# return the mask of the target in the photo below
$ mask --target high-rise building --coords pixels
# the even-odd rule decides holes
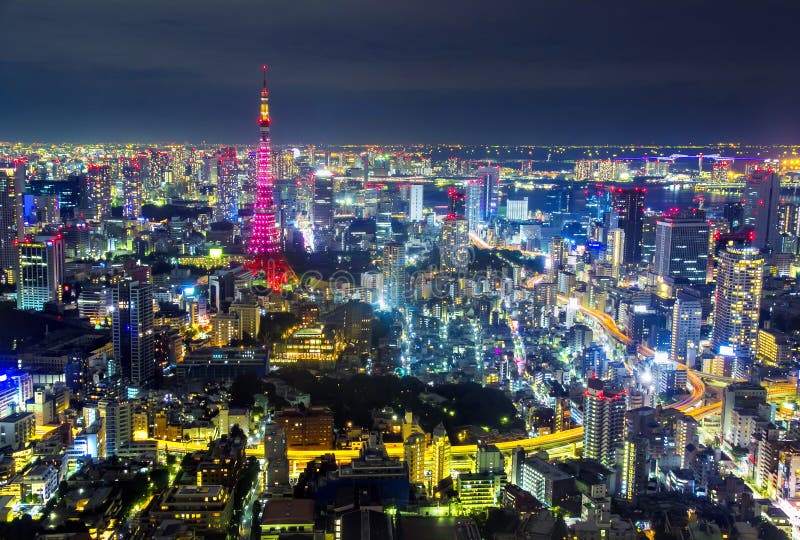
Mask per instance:
[[[424,187],[422,184],[412,184],[409,188],[409,206],[408,217],[409,221],[414,222],[423,221],[424,217],[423,211],[424,207],[423,191]]]
[[[451,216],[449,215],[442,220],[440,251],[442,269],[449,271],[456,271],[460,269],[466,269],[469,262],[469,248],[470,240],[467,220],[459,216]]]
[[[701,336],[702,312],[702,306],[699,294],[690,289],[684,289],[678,292],[673,308],[671,332],[671,341],[670,360],[693,367],[694,356],[699,348],[699,343]]]
[[[405,460],[407,464],[409,473],[409,481],[413,484],[425,484],[425,436],[420,433],[414,433],[408,437],[403,444]]]
[[[554,274],[558,274],[559,270],[564,267],[569,251],[564,239],[558,236],[551,237],[549,252],[550,266],[550,271]]]
[[[481,209],[481,217],[484,222],[488,222],[497,215],[500,193],[500,171],[499,167],[494,166],[480,167],[477,172],[478,179],[482,184]]]
[[[733,346],[739,353],[756,352],[764,264],[764,259],[755,247],[729,247],[720,254],[717,269],[712,340],[714,346]]]
[[[656,228],[655,271],[657,275],[686,281],[693,284],[702,284],[706,282],[708,266],[708,252],[709,230],[708,223],[704,219],[686,218],[663,218],[657,221]]]
[[[434,488],[442,480],[451,476],[451,443],[444,427],[441,423],[433,430],[432,445],[432,480]]]
[[[153,299],[153,286],[148,283],[133,281],[122,281],[112,289],[112,304],[111,308],[114,360],[123,377],[129,380],[134,386],[141,387],[147,385],[154,376],[155,363],[154,342]]]
[[[729,442],[740,438],[737,432],[740,427],[736,417],[751,416],[757,416],[759,407],[766,404],[767,389],[761,386],[748,383],[734,383],[729,385],[723,390],[722,399],[721,430],[723,439]]]
[[[98,402],[98,414],[102,421],[104,426],[105,438],[105,456],[106,458],[118,455],[124,447],[131,443],[133,436],[133,407],[131,401],[122,401],[105,399]]]
[[[642,234],[641,265],[648,266],[654,264],[656,245],[656,224],[659,218],[659,217],[650,213],[643,218]]]
[[[133,159],[122,167],[123,187],[123,209],[122,207],[123,218],[133,220],[137,219],[141,216],[142,210],[142,192],[143,188],[142,183],[143,179],[140,165],[134,160]]]
[[[42,311],[46,303],[60,301],[64,279],[64,243],[61,233],[54,235],[45,235],[26,238],[17,244],[19,267],[17,285],[17,309]]]
[[[88,212],[87,217],[91,219],[100,220],[111,214],[111,173],[109,165],[90,165],[84,179],[85,183],[84,188],[84,201],[83,206]]]
[[[319,170],[313,176],[313,188],[314,192],[313,197],[312,214],[313,218],[315,251],[320,251],[327,250],[331,240],[331,234],[333,226],[334,210],[334,178],[331,172],[326,170]]]
[[[289,487],[289,464],[287,454],[288,448],[286,434],[283,428],[277,424],[270,423],[265,425],[264,439],[265,455],[265,489],[269,493]]]
[[[649,439],[643,436],[635,435],[628,435],[623,442],[622,455],[622,471],[620,487],[620,494],[624,499],[634,502],[642,495],[646,493],[649,476],[649,464],[648,460],[649,450]]]
[[[616,460],[616,453],[617,447],[622,441],[626,405],[624,392],[605,388],[604,382],[596,378],[590,378],[587,384],[588,388],[585,394],[584,421],[584,457],[588,459],[594,459],[606,466],[613,467]]]
[[[638,264],[641,259],[641,250],[646,188],[638,186],[634,187],[612,187],[612,209],[618,213],[618,226],[625,232],[625,246],[623,264]]]
[[[391,242],[385,245],[383,253],[383,278],[385,289],[384,299],[388,305],[395,307],[401,305],[405,298],[405,245],[395,242]]]
[[[470,232],[476,231],[483,222],[483,197],[484,190],[482,180],[468,180],[465,186],[465,216],[467,219]]]
[[[606,260],[611,266],[612,277],[619,278],[624,257],[625,243],[625,234],[623,229],[615,228],[608,232],[606,251]]]
[[[24,169],[16,163],[8,163],[2,162],[0,166],[0,282],[11,284],[16,283],[18,256],[18,249],[16,245],[24,231],[22,204],[22,194],[24,186]]]
[[[754,238],[752,245],[760,249],[769,249],[776,250],[780,249],[780,222],[778,209],[780,198],[780,175],[770,170],[755,170],[747,179],[745,191],[744,226],[754,230]]]
[[[256,157],[256,169],[257,191],[254,212],[252,231],[248,246],[248,252],[253,255],[260,256],[279,253],[281,249],[280,231],[276,224],[276,209],[274,197],[274,180],[271,162],[271,151],[270,130],[271,122],[269,110],[269,95],[266,84],[266,66],[263,66],[264,74],[261,96],[260,113],[258,122],[260,134]]]
[[[217,195],[214,216],[217,221],[221,221],[236,222],[238,215],[239,187],[238,174],[238,160],[235,148],[229,147],[223,150],[217,160]]]

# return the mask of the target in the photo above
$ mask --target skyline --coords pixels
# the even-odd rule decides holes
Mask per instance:
[[[49,3],[45,10],[16,2],[0,3],[0,16],[30,23],[9,26],[0,39],[0,45],[16,54],[0,62],[7,79],[0,89],[0,139],[55,142],[132,141],[248,141],[252,133],[251,96],[258,91],[254,76],[264,62],[271,66],[270,83],[281,129],[274,133],[276,144],[343,144],[476,143],[509,144],[661,144],[736,140],[764,144],[800,140],[800,111],[792,98],[799,76],[793,71],[791,24],[800,8],[773,2],[756,6],[727,2],[723,11],[711,5],[692,6],[692,11],[634,5],[578,6],[542,5],[514,2],[489,7],[477,2],[423,6],[414,1],[386,7],[356,1],[334,6],[314,2],[276,8],[235,1],[222,13],[214,5],[195,1],[189,10],[179,4],[150,9],[147,4],[115,5],[86,1],[78,7]],[[746,20],[770,20],[769,31],[742,32]]]

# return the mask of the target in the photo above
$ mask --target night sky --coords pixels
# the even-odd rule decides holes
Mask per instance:
[[[269,63],[274,139],[280,143],[406,143],[571,144],[717,142],[800,143],[800,1],[711,2],[518,0],[403,1],[363,0],[194,0],[0,0],[0,140],[93,142],[162,141],[248,142],[254,140],[261,64]]]

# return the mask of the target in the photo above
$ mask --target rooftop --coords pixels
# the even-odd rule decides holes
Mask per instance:
[[[306,524],[314,522],[314,501],[309,499],[274,499],[267,503],[263,513],[261,523],[266,525]]]

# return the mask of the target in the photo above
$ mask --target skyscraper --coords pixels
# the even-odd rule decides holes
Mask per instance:
[[[223,150],[217,160],[217,194],[214,217],[218,221],[222,221],[235,222],[238,216],[239,186],[238,177],[238,161],[235,148],[230,147]]]
[[[423,208],[424,210],[423,193],[424,186],[421,184],[412,184],[409,188],[409,206],[408,219],[412,222],[418,222],[424,220]]]
[[[143,188],[142,183],[143,179],[140,165],[135,160],[131,160],[122,168],[123,184],[123,218],[133,220],[137,219],[141,216],[142,208],[142,192]]]
[[[137,281],[122,281],[112,291],[112,330],[115,362],[123,377],[129,380],[134,386],[141,387],[146,385],[153,379],[155,366],[154,353],[153,288],[151,284]]]
[[[612,187],[612,209],[618,213],[618,226],[625,232],[625,246],[623,264],[638,264],[641,259],[641,251],[644,210],[645,187]]]
[[[660,276],[683,280],[693,284],[702,284],[706,282],[708,266],[708,252],[709,230],[708,223],[704,219],[688,218],[662,218],[656,222],[655,273]]]
[[[332,173],[326,170],[319,170],[313,176],[313,201],[312,210],[314,233],[314,242],[316,251],[323,251],[329,248],[329,245],[332,241],[332,234],[334,210],[334,179]]]
[[[18,164],[12,162],[8,163],[0,163],[0,282],[11,284],[16,283],[18,256],[18,249],[16,245],[24,231],[22,205],[22,193],[24,186],[24,169]]]
[[[712,342],[715,347],[730,345],[740,352],[755,352],[756,348],[763,276],[764,260],[755,247],[729,247],[720,254],[717,271],[714,310]]]
[[[442,221],[440,251],[442,269],[449,271],[456,271],[460,269],[465,269],[469,261],[469,234],[467,220],[460,216],[453,216],[449,215]]]
[[[613,228],[608,233],[606,251],[606,261],[611,265],[612,273],[612,277],[619,278],[623,262],[625,246],[625,231],[619,228]]]
[[[248,251],[251,255],[261,256],[279,253],[281,249],[280,232],[276,224],[276,210],[274,198],[274,180],[271,162],[271,151],[270,130],[271,122],[269,110],[269,95],[266,84],[266,65],[263,69],[264,74],[261,95],[260,113],[258,122],[260,134],[256,158],[256,169],[257,191],[251,236],[249,240]]]
[[[383,253],[383,272],[384,284],[386,291],[384,297],[387,304],[393,307],[397,307],[401,305],[405,298],[405,245],[395,242],[391,242],[385,245]]]
[[[648,460],[649,450],[649,438],[638,435],[628,435],[623,442],[622,455],[622,475],[620,487],[620,495],[625,499],[629,501],[635,502],[638,497],[646,493],[649,476],[649,464]]]
[[[771,170],[759,170],[753,172],[747,179],[745,191],[744,226],[754,230],[754,238],[752,245],[760,249],[771,249],[776,250],[780,249],[780,234],[778,205],[780,200],[780,176]]]
[[[488,222],[493,218],[497,216],[500,192],[500,171],[499,167],[494,166],[480,167],[477,172],[478,179],[482,184],[481,207],[481,217],[484,222]]]
[[[17,242],[19,269],[17,284],[17,308],[24,310],[34,310],[41,311],[47,302],[61,301],[61,293],[64,280],[64,243],[61,233],[54,235],[46,235],[25,238],[22,242]]]
[[[484,192],[482,180],[468,180],[465,186],[465,214],[468,224],[470,232],[475,232],[483,221],[483,214],[482,205],[483,201],[482,197]]]
[[[84,201],[83,205],[88,212],[88,217],[92,219],[99,220],[111,214],[111,175],[109,165],[90,165],[85,176],[84,197]]]
[[[584,422],[584,457],[588,459],[594,459],[606,466],[613,467],[616,460],[616,448],[622,441],[624,422],[624,416],[626,408],[624,392],[606,389],[603,381],[596,378],[590,378],[587,384],[588,388],[585,393]]]
[[[693,362],[688,362],[691,350],[697,351],[701,337],[702,307],[699,294],[692,290],[684,289],[678,292],[673,308],[671,331],[671,342],[670,359],[681,364],[689,364],[693,368]]]

